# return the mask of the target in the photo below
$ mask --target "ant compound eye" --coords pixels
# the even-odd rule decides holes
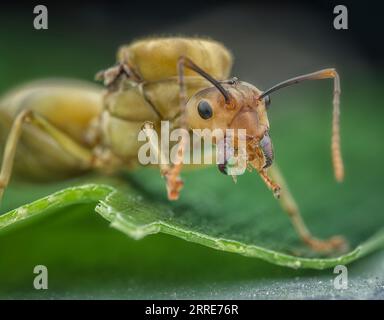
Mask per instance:
[[[269,94],[268,96],[267,94],[264,98],[265,105],[267,109],[269,108],[271,101]]]
[[[198,110],[198,112],[201,118],[206,119],[208,119],[212,117],[213,113],[212,109],[210,105],[207,101],[203,100],[201,101],[200,101],[197,108]]]

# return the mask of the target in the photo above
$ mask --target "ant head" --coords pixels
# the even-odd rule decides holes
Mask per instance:
[[[272,164],[273,156],[272,143],[269,137],[269,123],[267,115],[267,110],[269,98],[260,99],[261,92],[255,87],[247,83],[234,80],[230,80],[225,82],[220,83],[221,91],[216,86],[207,88],[200,91],[190,98],[186,107],[186,121],[191,129],[208,129],[212,136],[216,138],[216,143],[234,149],[225,151],[226,154],[232,154],[236,153],[236,144],[230,144],[228,140],[228,129],[231,129],[232,138],[235,140],[239,138],[240,129],[244,130],[247,147],[247,158],[255,168],[259,170]],[[223,133],[219,136],[224,139],[225,143],[221,144],[217,137],[216,129],[218,129]],[[225,172],[225,167],[222,163],[219,167],[220,171]]]
[[[198,92],[189,99],[186,108],[186,112],[187,122],[191,129],[207,129],[211,130],[220,129],[224,131],[227,129],[245,129],[248,135],[257,138],[261,138],[264,133],[269,127],[269,125],[266,111],[268,107],[269,98],[259,99],[261,92],[255,87],[245,82],[241,82],[234,79],[220,83],[221,90],[214,86],[202,90]]]

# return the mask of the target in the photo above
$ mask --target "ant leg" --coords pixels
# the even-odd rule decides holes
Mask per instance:
[[[177,67],[178,73],[179,92],[180,114],[179,123],[180,129],[183,129],[181,139],[178,145],[176,153],[176,159],[171,159],[171,161],[174,160],[172,166],[165,166],[161,168],[162,176],[165,178],[166,182],[167,191],[169,200],[177,200],[180,192],[183,186],[183,182],[180,177],[180,173],[182,169],[183,162],[186,145],[189,141],[185,135],[188,134],[186,121],[185,116],[185,110],[187,102],[187,97],[184,79],[185,57],[180,57],[178,61]]]
[[[276,199],[278,199],[280,198],[280,194],[281,188],[279,184],[274,181],[268,176],[267,171],[266,169],[262,169],[259,173],[260,177],[261,177],[269,189],[272,190],[273,194]]]
[[[159,164],[160,172],[161,176],[166,179],[166,183],[168,198],[171,200],[176,200],[178,196],[179,192],[183,185],[183,183],[179,177],[179,172],[181,171],[176,171],[175,168],[182,168],[177,166],[172,167],[169,163],[168,158],[162,149],[159,149],[159,145],[157,139],[153,139],[151,134],[155,128],[151,122],[145,122],[142,129],[145,133],[152,150],[156,156]],[[175,180],[171,180],[171,174],[176,175],[172,178]]]
[[[15,119],[13,123],[9,134],[6,142],[4,151],[0,174],[0,201],[2,197],[5,189],[9,183],[11,175],[17,146],[22,130],[22,124],[25,123],[30,112],[28,110],[24,110],[18,114]]]
[[[348,246],[347,241],[343,237],[339,236],[335,236],[325,240],[318,239],[313,236],[307,228],[303,220],[299,209],[293,197],[290,192],[282,175],[280,171],[276,165],[273,165],[270,169],[271,176],[275,179],[274,180],[282,186],[282,188],[279,201],[282,208],[288,215],[297,233],[304,243],[309,246],[313,250],[319,252],[330,252],[336,250],[341,251],[345,251]]]
[[[45,132],[51,137],[69,154],[76,158],[79,162],[79,167],[86,169],[89,168],[94,167],[97,160],[93,154],[92,150],[86,148],[75,141],[69,136],[65,133],[53,125],[43,117],[34,111],[30,111],[27,118],[30,123],[38,127]]]
[[[174,165],[164,172],[164,176],[167,182],[168,197],[170,200],[174,200],[178,199],[179,193],[183,185],[183,183],[179,176],[182,168],[182,164],[184,157],[184,153],[189,142],[188,129],[185,117],[185,112],[187,100],[186,88],[184,78],[184,69],[187,68],[195,72],[213,84],[221,93],[224,96],[226,103],[230,103],[230,98],[229,94],[219,81],[215,79],[199,67],[190,59],[184,56],[180,56],[177,63],[178,81],[180,89],[179,91],[180,113],[179,125],[182,132],[181,140],[178,145],[178,149],[176,153],[176,158],[174,162]]]
[[[12,171],[16,150],[23,128],[23,123],[29,123],[40,128],[57,141],[58,144],[70,154],[79,160],[80,164],[83,168],[91,168],[94,161],[94,157],[91,151],[81,146],[68,136],[62,132],[36,113],[28,109],[25,109],[18,114],[14,120],[6,142],[3,157],[0,173],[0,201],[5,189],[9,183]]]

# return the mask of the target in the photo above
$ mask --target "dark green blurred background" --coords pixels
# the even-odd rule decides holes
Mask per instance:
[[[221,41],[232,50],[235,57],[234,74],[240,78],[263,88],[294,75],[301,74],[324,67],[337,67],[344,80],[349,79],[361,84],[366,83],[366,78],[359,79],[364,73],[367,77],[380,77],[383,64],[383,46],[381,40],[380,11],[368,2],[348,1],[344,4],[349,8],[349,29],[336,31],[333,27],[333,9],[337,2],[333,1],[250,1],[189,1],[152,2],[148,1],[80,2],[71,1],[59,2],[46,1],[49,13],[49,30],[33,30],[33,6],[41,2],[3,1],[0,12],[1,65],[1,90],[37,77],[56,76],[78,77],[92,80],[95,72],[113,63],[117,47],[142,36],[171,35],[208,36]]]
[[[49,1],[41,4],[47,4],[49,13],[49,30],[33,30],[33,2],[2,3],[0,13],[0,94],[12,87],[33,79],[47,77],[73,77],[92,81],[96,72],[114,63],[116,50],[120,45],[147,35],[203,35],[221,41],[232,50],[235,59],[233,75],[264,89],[287,78],[326,67],[336,67],[342,78],[342,137],[347,173],[346,183],[353,183],[354,188],[342,189],[333,182],[329,154],[332,86],[330,81],[311,82],[273,94],[270,119],[277,159],[302,204],[319,201],[319,211],[332,207],[335,213],[344,209],[345,202],[331,196],[336,193],[344,201],[353,199],[347,206],[380,214],[382,197],[383,115],[383,53],[379,12],[366,2],[346,2],[349,12],[349,31],[337,31],[333,29],[333,9],[335,2],[316,1],[309,3],[302,1],[283,2],[271,1],[258,3],[225,1],[161,2],[154,4],[144,1],[75,3],[69,1],[60,4]],[[331,291],[331,271],[320,272],[288,270],[259,261],[218,252],[166,236],[158,236],[135,243],[113,230],[105,231],[105,223],[97,216],[91,222],[80,216],[79,220],[71,223],[71,236],[79,239],[79,247],[69,251],[64,242],[69,231],[61,231],[60,221],[42,224],[38,229],[8,238],[14,242],[16,250],[25,250],[23,254],[13,254],[14,272],[11,265],[4,262],[6,250],[12,250],[10,243],[3,246],[0,259],[5,267],[1,270],[0,297],[166,298],[284,298],[368,297],[383,298],[383,281],[376,278],[384,267],[384,254],[379,253],[353,265],[350,276],[357,280],[350,291],[342,293]],[[17,263],[32,265],[38,258],[52,267],[52,289],[47,293],[32,291],[29,282],[29,274],[17,267]],[[315,192],[307,192],[309,183],[329,186],[328,198],[321,203]],[[52,233],[52,228],[58,232],[43,248],[25,249],[25,243],[42,243],[46,232]],[[322,182],[313,181],[312,172],[318,170],[324,173]],[[354,225],[373,226],[376,220],[354,221]],[[90,229],[85,242],[83,233],[86,228]],[[319,157],[324,159],[319,166],[314,164]],[[74,216],[85,208],[73,209]],[[90,254],[97,247],[97,255]],[[107,244],[114,244],[113,251]]]

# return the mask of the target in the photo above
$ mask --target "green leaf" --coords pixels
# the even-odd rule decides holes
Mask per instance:
[[[2,231],[19,222],[41,215],[45,215],[56,209],[75,204],[100,201],[96,208],[98,213],[111,223],[112,227],[123,232],[134,239],[140,239],[148,235],[161,232],[217,249],[263,259],[276,264],[296,268],[307,268],[324,269],[340,264],[346,264],[382,246],[384,242],[384,231],[375,231],[373,236],[360,243],[349,237],[349,241],[358,245],[346,254],[330,258],[319,258],[304,247],[296,237],[288,220],[272,202],[267,207],[255,208],[252,213],[246,199],[252,199],[252,179],[247,179],[248,186],[243,189],[242,196],[229,197],[224,194],[233,192],[234,186],[223,181],[215,186],[217,171],[210,169],[199,172],[191,172],[186,175],[186,180],[190,185],[191,191],[186,191],[183,199],[176,203],[170,203],[165,199],[164,192],[157,194],[154,190],[159,190],[162,182],[157,173],[152,170],[140,171],[123,179],[109,179],[106,184],[87,184],[67,188],[13,210],[0,217],[0,227]],[[141,181],[151,181],[151,188],[144,185]],[[206,197],[214,187],[216,196],[212,195]],[[293,253],[299,253],[310,257],[297,256]],[[200,179],[205,179],[204,185],[200,183]],[[324,232],[324,236],[330,236]]]
[[[167,204],[152,205],[145,202],[141,191],[134,191],[128,186],[137,177],[156,177],[155,171],[137,172],[124,180],[104,180],[107,184],[89,184],[70,187],[9,212],[1,217],[0,248],[0,297],[27,298],[227,298],[341,298],[364,298],[381,297],[383,255],[379,255],[350,268],[350,289],[343,292],[334,289],[332,270],[314,273],[310,270],[295,271],[234,254],[213,250],[182,241],[173,240],[170,236],[152,236],[139,241],[132,241],[110,228],[106,228],[105,220],[93,213],[96,199],[102,199],[97,208],[104,218],[111,221],[111,226],[120,230],[137,239],[147,234],[162,231],[199,243],[234,252],[239,249],[231,243],[201,232],[214,222],[209,219],[204,220],[205,227],[188,226],[187,217],[182,218],[177,207],[170,209]],[[49,270],[49,288],[47,292],[34,290],[32,286],[34,265],[45,264]],[[325,260],[288,257],[251,246],[251,251],[264,253],[263,258],[270,256],[278,262],[309,261],[316,267],[323,266]],[[21,184],[7,194],[27,192],[30,196],[37,196],[38,192],[30,185]],[[209,171],[191,172],[186,175],[191,178],[198,174],[206,177],[217,172]],[[81,181],[69,181],[70,186]],[[222,243],[223,247],[217,247],[215,243]],[[191,217],[189,224],[196,223]],[[377,248],[377,243],[370,243]],[[88,180],[98,180],[92,177]],[[165,197],[159,196],[159,201]]]

